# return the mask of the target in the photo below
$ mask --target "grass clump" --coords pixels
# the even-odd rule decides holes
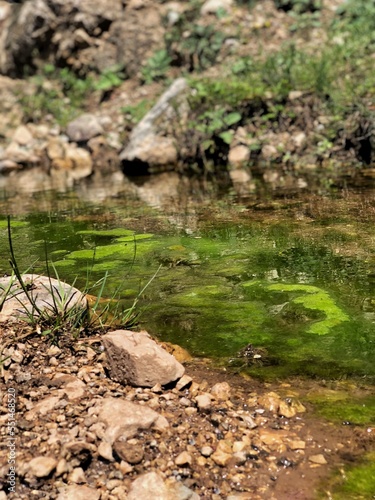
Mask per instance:
[[[49,263],[46,251],[46,265],[47,277],[41,282],[39,276],[25,273],[20,271],[15,254],[12,241],[10,217],[8,217],[8,237],[10,257],[11,275],[5,286],[0,286],[0,313],[8,299],[14,299],[19,302],[18,316],[32,327],[32,333],[37,333],[48,338],[53,343],[58,344],[62,337],[75,339],[82,335],[86,336],[95,333],[102,333],[114,325],[118,327],[130,328],[136,324],[138,315],[136,308],[138,301],[147,287],[155,277],[157,273],[140,290],[130,307],[125,307],[118,298],[123,282],[113,291],[109,300],[103,297],[110,278],[107,270],[101,278],[91,285],[91,272],[95,263],[95,251],[93,256],[91,266],[87,272],[86,285],[82,293],[74,288],[75,280],[72,285],[68,285],[61,280],[54,265]],[[38,286],[42,296],[47,295],[46,299],[38,299]],[[0,357],[5,348],[8,344],[7,342],[1,348]],[[136,254],[136,244],[133,254],[133,264]],[[55,278],[50,277],[54,274]]]

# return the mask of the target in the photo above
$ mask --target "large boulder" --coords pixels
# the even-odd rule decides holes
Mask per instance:
[[[187,102],[186,95],[188,88],[187,81],[183,78],[178,78],[171,85],[162,95],[154,106],[144,117],[133,130],[130,135],[129,142],[120,154],[120,158],[122,162],[122,167],[125,174],[139,175],[148,172],[164,170],[177,166],[178,161],[178,151],[176,145],[176,139],[173,134],[175,127],[171,123],[183,120],[187,110]]]
[[[152,387],[158,384],[165,385],[175,381],[183,376],[185,369],[172,355],[168,353],[153,340],[145,331],[139,332],[135,332],[123,330],[118,330],[104,335],[103,341],[108,359],[110,373],[112,378],[123,384],[146,387]]]

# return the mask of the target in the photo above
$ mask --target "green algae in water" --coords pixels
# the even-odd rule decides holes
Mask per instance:
[[[355,425],[375,425],[375,396],[357,397],[350,397],[348,393],[338,393],[334,392],[325,392],[316,395],[312,394],[307,396],[307,400],[315,405],[314,407],[318,414],[328,419],[337,423],[348,422]]]
[[[92,236],[109,237],[123,237],[130,236],[134,234],[134,231],[122,228],[114,228],[112,229],[107,229],[97,230],[93,229],[83,230],[77,231],[77,234],[82,235]]]
[[[296,304],[300,304],[307,309],[319,312],[325,315],[325,319],[310,326],[307,331],[313,333],[320,335],[325,335],[331,332],[332,328],[343,322],[350,321],[350,317],[338,307],[327,292],[315,286],[307,285],[287,285],[279,283],[267,286],[267,289],[272,291],[291,292],[301,292],[306,294],[306,295],[292,299],[292,302]]]
[[[342,472],[336,473],[330,482],[329,488],[330,490],[332,500],[372,500],[375,496],[375,453],[369,453],[364,458],[359,465],[348,467],[348,466],[343,469],[344,475]],[[320,498],[326,498],[326,494],[323,492]],[[329,489],[325,485],[324,490]]]

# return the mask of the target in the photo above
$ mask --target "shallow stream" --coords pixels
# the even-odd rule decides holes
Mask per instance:
[[[375,425],[375,398],[371,390],[375,375],[375,192],[360,193],[343,191],[322,195],[275,196],[238,198],[234,193],[210,193],[177,184],[173,198],[162,194],[162,184],[155,183],[153,189],[142,184],[131,190],[126,186],[102,197],[98,191],[47,191],[30,194],[3,193],[1,204],[0,237],[0,274],[9,273],[6,213],[11,214],[13,242],[19,267],[41,273],[46,273],[46,252],[60,278],[82,288],[108,274],[104,296],[111,297],[118,289],[121,302],[128,308],[156,272],[156,276],[141,296],[138,305],[143,310],[139,325],[161,340],[181,345],[193,355],[210,358],[228,369],[271,380],[296,376],[320,380],[340,380],[340,391],[310,391],[308,398],[325,417],[361,425]]]

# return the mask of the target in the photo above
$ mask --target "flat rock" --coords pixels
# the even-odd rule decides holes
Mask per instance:
[[[120,437],[127,439],[136,436],[139,430],[152,428],[159,431],[166,429],[169,425],[167,419],[148,407],[133,403],[129,401],[112,398],[106,398],[98,402],[99,411],[98,414],[98,420],[104,423],[106,426],[104,433],[104,440],[112,444]]]
[[[87,486],[83,486],[69,485],[62,491],[58,494],[57,500],[99,500],[101,493],[97,489],[91,488]]]
[[[175,358],[159,346],[145,331],[139,332],[135,332],[124,330],[119,330],[109,333],[103,336],[103,341],[108,359],[109,369],[111,378],[123,384],[129,384],[134,386],[149,387],[153,387],[157,384],[165,385],[175,381],[183,376],[185,369]]]
[[[87,309],[87,302],[83,294],[77,289],[70,285],[56,279],[32,274],[23,274],[22,278],[27,288],[33,302],[38,310],[53,316],[56,305],[59,312],[70,310],[76,307]],[[0,322],[12,320],[27,320],[29,315],[38,316],[38,313],[28,299],[14,275],[9,277],[0,278],[0,294],[7,293],[7,297],[0,313]],[[55,302],[52,298],[55,297]]]

